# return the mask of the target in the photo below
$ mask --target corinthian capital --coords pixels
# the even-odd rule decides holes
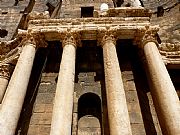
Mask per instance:
[[[12,71],[12,69],[11,65],[7,64],[2,64],[4,65],[0,65],[0,78],[4,78],[9,79]]]
[[[65,45],[69,45],[70,44],[76,47],[79,46],[81,46],[81,37],[79,32],[77,31],[71,31],[71,29],[67,29],[67,30],[64,34],[62,41],[62,45],[64,48]]]
[[[134,39],[134,43],[140,47],[141,48],[143,48],[145,44],[149,42],[153,42],[157,44],[158,46],[157,37],[157,33],[159,29],[159,27],[157,26],[145,26],[145,28],[141,28],[137,29],[136,34]]]
[[[104,29],[100,29],[98,30],[98,34],[97,38],[98,42],[99,45],[104,46],[105,43],[110,42],[114,42],[112,43],[116,44],[116,38],[117,40],[116,36],[117,38],[116,34],[116,30],[114,29],[109,28],[111,27],[107,27]]]
[[[40,33],[27,34],[24,38],[22,42],[23,42],[23,45],[27,45],[25,44],[28,43],[32,45],[36,48],[41,47],[47,47],[48,44],[47,43],[45,40],[45,37],[42,33],[38,32]]]

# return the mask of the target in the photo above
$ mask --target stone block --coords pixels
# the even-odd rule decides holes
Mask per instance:
[[[28,131],[27,135],[49,135],[50,133],[50,126],[44,125],[30,125]]]
[[[128,108],[128,111],[131,112],[141,112],[140,108],[139,103],[129,103],[127,104]]]
[[[39,125],[29,125],[28,131],[27,135],[38,135],[39,129]]]
[[[55,94],[53,93],[38,93],[36,100],[36,103],[39,104],[52,104],[54,100]]]
[[[42,125],[44,126],[40,126],[39,131],[39,135],[49,135],[50,133],[50,127],[51,129],[50,125]]]
[[[135,85],[134,80],[130,80],[132,81],[127,81],[125,82],[127,86],[127,90],[136,90],[136,86]]]
[[[47,113],[51,113],[53,109],[53,104],[35,104],[33,111],[35,113],[42,113],[46,112]]]
[[[56,78],[58,77],[58,73],[46,73],[42,74],[41,82],[44,83],[56,83]]]
[[[123,70],[122,75],[123,80],[127,81],[128,80],[134,80],[134,76],[132,71],[124,71]]]
[[[53,113],[34,113],[31,118],[30,126],[31,125],[48,125],[49,124],[50,125],[51,124],[52,114]]]
[[[137,93],[136,91],[125,91],[125,92],[127,103],[139,103]]]
[[[131,124],[132,134],[135,135],[146,135],[145,128],[144,130],[144,125],[142,124]]]
[[[143,124],[143,122],[142,117],[140,112],[129,112],[130,120],[131,123],[142,124]]]
[[[55,93],[56,88],[56,84],[54,83],[41,83],[39,86],[38,92],[41,93],[47,93],[45,92],[50,93]]]
[[[45,104],[35,104],[34,109],[33,107],[33,112],[36,113],[44,113],[45,111]]]

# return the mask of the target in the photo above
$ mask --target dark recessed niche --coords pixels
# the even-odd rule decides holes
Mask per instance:
[[[0,29],[0,37],[3,38],[8,35],[8,31],[4,29]]]
[[[158,6],[157,9],[157,17],[162,17],[164,14],[164,10],[163,6]]]
[[[81,7],[81,15],[82,19],[84,17],[93,17],[93,15],[94,7],[92,6],[88,7]]]
[[[122,7],[121,6],[124,2],[124,0],[117,0],[116,2],[116,6],[118,7]]]

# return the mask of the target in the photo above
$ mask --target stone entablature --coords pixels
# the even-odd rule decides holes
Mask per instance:
[[[111,17],[109,18],[89,18],[69,19],[58,19],[38,20],[33,20],[29,22],[29,26],[27,32],[33,34],[41,33],[45,36],[45,40],[49,41],[58,40],[62,41],[62,40],[67,32],[67,29],[71,29],[71,32],[79,32],[81,36],[81,40],[97,40],[98,35],[99,31],[106,31],[107,27],[112,31],[115,31],[118,36],[117,38],[120,39],[133,39],[135,34],[138,29],[142,29],[146,30],[146,26],[150,26],[149,19],[148,17],[142,18],[138,17],[122,18]]]
[[[159,27],[157,26],[151,26],[150,22],[150,18],[152,13],[148,10],[141,7],[123,7],[119,8],[110,9],[106,11],[106,15],[98,18],[80,18],[72,19],[74,18],[54,19],[50,19],[48,12],[41,13],[35,12],[28,15],[28,30],[19,30],[17,36],[14,40],[10,41],[6,41],[0,42],[0,61],[1,59],[0,65],[7,63],[15,63],[18,58],[21,51],[23,45],[27,42],[35,42],[37,47],[41,46],[47,46],[46,41],[55,41],[60,40],[62,43],[69,32],[72,35],[76,41],[78,46],[81,46],[81,40],[98,40],[102,38],[102,34],[108,31],[112,33],[116,40],[121,39],[133,39],[135,45],[143,45],[146,41],[150,41],[157,42],[156,37]],[[160,52],[165,63],[168,64],[176,64],[180,63],[179,56],[179,51],[175,50],[178,45],[174,45],[173,50],[166,46],[167,49],[163,50],[159,47]],[[168,51],[169,48],[172,51]]]

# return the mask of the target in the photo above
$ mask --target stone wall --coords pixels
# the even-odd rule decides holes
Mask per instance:
[[[55,92],[61,54],[63,49],[57,53],[56,50],[60,49],[54,47],[54,50],[50,50],[51,54],[46,50],[42,50],[41,53],[37,53],[25,101],[17,129],[16,135],[49,135],[51,123],[53,103]],[[133,135],[162,135],[161,131],[149,89],[145,74],[140,61],[141,60],[137,55],[138,51],[137,48],[131,47],[128,46],[129,41],[127,41],[118,43],[118,46],[123,46],[124,43],[128,47],[117,47],[118,56],[122,72],[123,83],[124,85],[130,119]],[[103,70],[103,65],[102,61],[95,61],[96,57],[93,57],[100,51],[88,50],[88,47],[85,51],[86,55],[81,55],[80,58],[87,62],[85,63],[80,63],[85,65],[84,70],[92,70],[93,74],[86,71],[77,71],[76,76],[77,80],[75,85],[73,119],[73,134],[76,135],[78,128],[78,101],[81,96],[86,93],[93,93],[100,97],[101,105],[101,111],[102,117],[100,125],[94,117],[86,117],[84,120],[80,126],[89,133],[94,132],[94,128],[96,128],[96,133],[100,134],[100,132],[105,135],[109,134],[108,124],[107,109],[105,88]],[[32,10],[42,12],[47,10],[46,2],[42,0],[37,0],[34,4],[29,4],[29,1],[20,1],[16,6],[13,0],[3,1],[0,1],[0,23],[0,41],[11,40],[16,33],[17,28],[23,28],[25,11],[29,12]],[[163,17],[157,17],[155,13],[151,19],[152,24],[160,24],[160,28],[159,35],[162,42],[166,42],[179,43],[179,5],[173,6],[175,7],[167,8]],[[83,3],[80,1],[69,1],[69,4],[63,4],[61,17],[80,17],[80,8],[83,6],[93,6],[97,9],[99,9],[101,2],[108,2],[110,7],[113,7],[112,1],[88,1]],[[178,92],[180,89],[178,79],[173,79],[176,84],[175,86]],[[93,60],[91,62],[87,61],[88,54]],[[2,30],[7,30],[7,35],[3,36]],[[50,59],[46,61],[47,53]],[[95,73],[99,75],[97,81]],[[83,122],[89,122],[86,126]],[[74,4],[73,9],[69,8]],[[47,67],[44,69],[45,62]],[[77,53],[84,51],[85,50],[81,50]],[[151,8],[147,4],[146,7]],[[98,59],[103,58],[98,56]],[[87,4],[91,2],[91,5]],[[55,62],[54,60],[58,58]]]
[[[164,15],[160,17],[157,17],[157,14],[154,14],[151,19],[151,23],[154,25],[159,25],[160,27],[160,29],[158,33],[162,42],[168,42],[173,43],[180,44],[180,38],[179,34],[180,32],[180,23],[179,25],[180,20],[180,16],[179,11],[180,11],[179,4],[178,4],[172,8],[169,9],[164,11]]]
[[[56,73],[43,73],[42,76],[41,81],[39,85],[38,91],[35,102],[33,108],[32,114],[29,126],[27,134],[30,135],[49,135],[50,131],[51,122],[52,116],[53,103],[55,94],[56,84],[55,80],[58,74]]]
[[[102,104],[101,86],[100,82],[95,82],[95,78],[96,74],[94,72],[90,72],[88,73],[79,73],[78,78],[78,83],[75,84],[74,95],[74,100],[73,119],[73,129],[72,134],[74,135],[78,132],[79,135],[87,134],[94,134],[101,135],[101,127],[104,127],[102,118],[103,114],[103,110],[101,108]],[[83,103],[81,102],[86,102],[87,106],[87,108],[82,105]],[[82,100],[83,96],[88,99],[83,99]],[[100,108],[97,108],[96,105],[99,105]],[[93,102],[97,102],[97,103],[93,104]],[[97,98],[97,100],[96,99],[94,98]],[[88,105],[89,103],[89,107]]]
[[[0,2],[0,35],[0,41],[8,41],[15,37],[15,36],[17,33],[17,29],[20,28],[22,29],[25,22],[26,15],[32,10],[32,7],[34,3],[29,0],[24,1],[20,1],[16,3],[15,0],[3,0],[1,1]],[[2,31],[5,30],[4,32]]]
[[[61,14],[61,18],[80,18],[81,16],[81,7],[94,7],[94,10],[100,10],[100,7],[102,3],[106,3],[110,6],[108,7],[111,8],[113,7],[113,4],[111,0],[100,0],[102,1],[96,0],[88,0],[84,1],[80,0],[72,1],[71,0],[66,2],[64,1],[63,0]]]

